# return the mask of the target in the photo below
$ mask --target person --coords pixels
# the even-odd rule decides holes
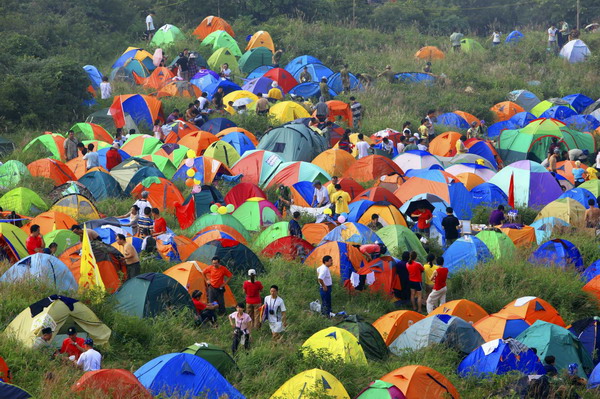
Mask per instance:
[[[126,141],[124,137],[123,138],[122,128],[118,128],[116,131],[115,137],[113,141],[113,144],[118,144],[119,146],[120,149]]]
[[[551,355],[547,355],[544,359],[544,368],[548,377],[553,377],[558,375],[558,371],[556,367],[555,366],[555,361],[556,361],[555,357]]]
[[[84,231],[81,225],[75,224],[71,226],[71,231],[77,235],[78,235],[81,241],[83,238],[83,233]],[[95,240],[99,240],[99,234],[95,231],[92,229],[86,229],[87,235],[89,240],[91,241]]]
[[[360,83],[365,89],[370,87],[374,79],[371,75],[364,73],[358,73],[354,76],[359,80]]]
[[[244,312],[244,304],[239,302],[236,306],[236,311],[229,315],[230,324],[234,329],[232,347],[232,352],[234,355],[241,343],[247,351],[250,347],[250,331],[252,319],[248,314]]]
[[[152,236],[153,232],[153,226],[154,224],[151,215],[152,208],[148,207],[145,207],[142,215],[138,219],[138,231],[141,237]]]
[[[549,154],[548,163],[548,170],[555,176],[556,176],[557,170],[558,156],[560,152],[559,148],[555,148],[553,152]]]
[[[358,142],[356,143],[356,147],[358,152],[357,159],[361,159],[369,155],[368,150],[369,152],[370,145],[364,140],[364,136],[361,132],[358,135]]]
[[[374,231],[377,231],[384,227],[383,226],[379,221],[379,215],[377,214],[372,214],[371,216],[371,220],[367,225],[367,227]]]
[[[320,181],[316,181],[313,185],[314,186],[313,199],[311,203],[312,206],[318,208],[328,205],[330,201],[327,188],[324,187]]]
[[[230,68],[229,67],[228,63],[225,63],[221,66],[219,75],[221,78],[229,80],[231,77],[232,72]]]
[[[409,285],[411,293],[411,297],[410,297],[412,308],[415,311],[422,312],[422,275],[424,271],[423,267],[420,263],[416,261],[417,257],[417,253],[413,250],[410,254],[410,258],[407,264],[407,268],[409,276]]]
[[[282,50],[284,49],[278,49],[273,53],[272,58],[272,64],[274,68],[278,68],[284,51]]]
[[[188,106],[187,110],[186,108],[184,119],[187,121],[191,121],[194,119],[195,115],[193,112],[197,110],[196,109],[193,103],[189,103]]]
[[[557,37],[558,29],[556,29],[555,25],[551,24],[547,32],[548,34],[548,50],[552,51],[555,54],[559,53],[558,52],[558,48]]]
[[[85,350],[84,346],[85,342],[83,338],[77,336],[77,331],[75,327],[69,327],[67,331],[67,337],[63,341],[59,352],[62,354],[66,354],[69,358],[74,357],[70,360],[78,360],[80,356]]]
[[[429,74],[432,72],[432,66],[431,62],[428,61],[423,68],[423,72]]]
[[[456,142],[456,153],[459,154],[464,154],[468,152],[468,151],[464,143],[467,139],[468,138],[464,135],[462,135]]]
[[[393,155],[394,146],[392,141],[387,137],[384,137],[382,140],[381,147],[382,151],[383,151],[391,156]]]
[[[353,125],[356,129],[360,126],[362,119],[362,106],[360,102],[359,103],[353,95],[351,98],[350,96],[350,107],[352,114],[353,121]]]
[[[152,208],[152,207],[149,201],[148,202],[149,192],[144,190],[141,194],[141,199],[138,200],[133,204],[138,207],[139,212],[137,212],[141,215],[145,215],[145,209],[148,208]]]
[[[471,123],[471,127],[467,130],[467,139],[477,138],[478,136],[478,126],[476,121],[474,121]]]
[[[584,177],[585,171],[581,166],[581,162],[579,161],[575,161],[575,166],[572,170],[572,172],[574,179],[574,186],[577,187],[586,181]]]
[[[343,187],[339,184],[335,184],[335,193],[331,194],[330,199],[331,203],[335,205],[334,213],[337,215],[344,213],[349,213],[349,205],[348,205],[351,200],[350,195],[341,188]]]
[[[273,340],[277,341],[281,339],[281,334],[287,326],[287,319],[285,303],[279,295],[279,287],[273,284],[270,288],[270,295],[264,298],[265,311],[268,313],[266,319],[269,323],[269,326],[272,333]]]
[[[199,290],[194,290],[192,293],[192,301],[196,310],[196,324],[201,325],[208,321],[213,327],[217,327],[217,318],[215,313],[215,309],[217,309],[218,305],[214,303],[210,304],[207,304],[202,301],[202,297],[203,293]]]
[[[44,245],[40,230],[40,226],[34,223],[30,228],[30,234],[26,241],[26,248],[29,254],[32,255],[38,253],[43,252],[44,248]]]
[[[258,93],[257,95],[258,99],[256,103],[256,111],[257,115],[267,115],[269,110],[270,106],[268,99],[264,97],[262,93]]]
[[[597,169],[592,166],[591,166],[586,169],[586,173],[585,176],[587,181],[592,180],[597,180],[598,178],[597,173],[598,173]]]
[[[114,167],[118,165],[122,162],[122,158],[119,152],[119,145],[115,143],[109,149],[106,153],[106,170],[111,171]]]
[[[101,366],[102,357],[100,353],[94,349],[94,343],[92,338],[86,338],[84,341],[84,347],[85,351],[80,355],[76,363],[79,368],[83,369],[84,372],[100,370]]]
[[[418,150],[418,146],[416,143],[416,138],[414,137],[410,137],[409,140],[409,144],[405,146],[404,151],[405,152]]]
[[[565,21],[564,20],[560,22],[560,29],[557,33],[557,44],[559,49],[563,49],[562,48],[567,42],[569,38],[570,31],[569,24]]]
[[[410,252],[404,251],[401,256],[401,259],[395,263],[395,270],[400,282],[401,288],[398,298],[402,301],[410,301],[410,295],[409,276],[408,272],[407,265],[410,259]]]
[[[219,87],[213,96],[213,104],[216,110],[223,110],[224,106],[224,101],[223,103],[224,95],[224,91],[222,87]]]
[[[588,154],[589,156],[589,151],[586,149],[583,150],[575,148],[568,151],[568,160],[572,161],[576,161],[587,162]]]
[[[165,136],[164,138],[164,133],[162,127],[162,123],[160,119],[156,119],[153,125],[153,129],[154,137],[162,142],[164,142]]]
[[[277,199],[276,204],[279,211],[284,218],[287,214],[288,209],[289,210],[292,203],[291,193],[289,187],[285,186],[284,184],[280,184],[277,189],[276,192]]]
[[[427,147],[424,143],[427,141],[425,140],[419,140],[417,139],[416,141],[418,150],[423,151],[427,151]]]
[[[288,235],[290,236],[302,238],[303,237],[302,230],[301,226],[299,222],[301,214],[297,211],[295,211],[292,216],[293,216],[288,225]]]
[[[418,130],[419,136],[420,137],[428,137],[429,127],[429,123],[427,119],[428,118],[423,118],[422,120],[421,118],[421,123],[417,130]],[[410,133],[408,137],[413,137],[412,133]]]
[[[386,65],[384,71],[377,75],[378,78],[383,77],[388,80],[389,83],[394,83],[396,80],[395,74],[392,70],[391,65]]]
[[[433,288],[426,301],[426,305],[428,314],[429,314],[437,307],[442,305],[446,303],[447,285],[447,279],[449,270],[444,266],[444,258],[440,256],[436,260],[438,267],[434,272],[431,278],[433,282]]]
[[[322,265],[317,268],[317,280],[319,284],[319,289],[321,300],[321,313],[325,316],[329,318],[331,313],[332,305],[331,301],[332,281],[331,273],[329,268],[333,266],[333,258],[329,255],[325,255],[322,259]]]
[[[596,205],[596,201],[593,199],[589,199],[588,202],[589,208],[585,212],[585,220],[587,228],[592,228],[597,229],[600,225],[600,209],[594,205]]]
[[[263,289],[262,283],[256,279],[256,269],[249,269],[248,274],[249,278],[243,284],[243,288],[246,298],[246,313],[248,313],[252,319],[251,328],[256,329],[260,328],[260,310],[262,299],[261,301],[260,293]]]
[[[501,41],[501,33],[496,30],[494,30],[491,37],[492,43],[492,44],[494,47],[500,45]]]
[[[303,70],[300,75],[299,77],[300,81],[300,83],[307,83],[312,81],[312,77],[309,71],[307,66],[304,66]]]
[[[343,92],[343,93],[347,93],[346,94],[350,92],[351,85],[350,84],[350,76],[347,63],[346,63],[340,71],[340,76],[342,84]]]
[[[41,336],[37,336],[33,344],[33,349],[51,353],[55,356],[58,352],[52,344],[53,332],[52,328],[48,327],[44,327],[41,331]]]
[[[149,42],[150,41],[151,41],[153,37],[155,32],[155,28],[153,18],[155,15],[154,11],[150,11],[148,15],[146,17],[146,34]]]
[[[406,147],[405,141],[405,137],[400,135],[399,140],[396,146],[396,151],[397,149],[398,154],[400,154],[404,152]]]
[[[325,101],[325,97],[322,95],[319,99],[318,103],[313,106],[312,108],[315,112],[316,117],[320,123],[324,123],[326,120],[329,114],[329,108],[326,102]]]
[[[174,122],[179,119],[180,119],[180,112],[178,108],[174,108],[172,112],[167,118],[166,123],[169,124]]]
[[[197,56],[195,53],[190,53],[188,59],[188,76],[190,81],[199,71],[199,67],[196,62]]]
[[[87,170],[89,170],[96,167],[100,167],[98,153],[94,151],[94,144],[90,143],[87,147],[87,152],[84,156],[83,158],[86,162],[86,166]]]
[[[345,151],[349,153],[352,153],[353,145],[351,142],[349,137],[350,131],[349,129],[346,129],[339,142],[338,143],[338,148]]]
[[[401,131],[405,138],[407,138],[412,137],[411,126],[411,122],[409,121],[405,121],[403,124]]]
[[[183,52],[179,53],[179,56],[176,62],[176,66],[177,65],[179,70],[178,71],[179,75],[184,81],[188,81],[190,76],[189,75],[189,50],[184,48]]]
[[[433,282],[432,277],[435,271],[438,267],[434,262],[436,258],[431,252],[427,256],[425,264],[423,265],[424,269],[425,280],[424,289],[425,293],[424,297],[427,298],[430,292],[432,291],[434,283]]]
[[[432,211],[425,207],[421,207],[411,214],[411,217],[418,217],[417,222],[417,227],[419,232],[424,235],[428,237],[429,235],[431,223],[433,216]]]
[[[212,258],[212,264],[203,271],[208,278],[208,298],[209,302],[217,302],[219,314],[225,314],[225,307],[224,294],[226,285],[233,275],[231,271],[220,263],[220,258],[216,256]]]
[[[320,96],[325,100],[323,101],[327,101],[331,99],[329,86],[328,86],[326,77],[322,77],[319,84],[320,94]]]
[[[117,243],[123,248],[122,252],[126,264],[127,276],[127,280],[132,279],[141,273],[141,267],[138,254],[136,250],[131,243],[127,241],[125,235],[118,233],[117,236]]]
[[[499,205],[496,210],[493,210],[490,214],[489,218],[488,223],[490,226],[494,226],[501,225],[506,219],[504,211],[505,211],[505,207],[503,205]]]
[[[444,230],[447,248],[455,241],[459,238],[459,233],[458,229],[461,227],[461,223],[458,218],[454,216],[454,212],[452,207],[446,207],[446,216],[442,220],[442,226]]]
[[[102,77],[102,82],[100,83],[100,87],[101,99],[107,99],[111,97],[112,95],[112,88],[107,75]]]
[[[160,214],[160,212],[158,208],[152,208],[152,209],[151,213],[154,220],[153,229],[153,236],[156,236],[167,233],[167,225],[166,221]]]
[[[327,187],[329,199],[331,197],[331,193],[332,194],[336,191],[335,189],[335,185],[339,183],[339,177],[334,175],[331,178],[330,184]]]
[[[556,149],[560,149],[560,144],[557,137],[552,137],[551,139],[551,143],[549,147],[548,151],[550,154],[554,153],[555,148]]]
[[[271,88],[268,93],[267,96],[271,99],[278,101],[283,100],[283,94],[276,81],[272,81]]]
[[[55,256],[56,253],[58,248],[58,244],[55,242],[53,242],[49,244],[47,248],[44,248],[42,252],[45,254]]]
[[[450,40],[452,48],[454,52],[459,52],[461,49],[461,41],[464,37],[465,36],[461,33],[460,33],[457,27],[453,28],[453,32],[450,36]]]

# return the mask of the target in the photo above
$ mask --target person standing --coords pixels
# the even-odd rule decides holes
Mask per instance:
[[[332,194],[336,191],[335,189],[335,185],[339,183],[339,177],[334,175],[331,178],[330,184],[327,187],[329,199],[331,197],[331,193]]]
[[[243,290],[246,296],[246,311],[250,316],[252,320],[251,326],[253,330],[260,328],[260,308],[262,300],[261,299],[260,294],[263,289],[262,283],[256,279],[256,270],[251,268],[248,272],[249,279],[243,283]]]
[[[217,302],[219,314],[224,314],[226,309],[225,307],[224,294],[226,285],[233,275],[230,270],[220,264],[220,257],[213,257],[211,266],[203,270],[204,274],[208,277],[209,281],[208,290],[208,298],[209,302]]]
[[[66,354],[72,360],[78,360],[80,356],[86,349],[84,348],[85,340],[82,338],[77,336],[77,331],[75,327],[69,327],[67,331],[67,335],[68,337],[63,340],[60,350],[60,354]]]
[[[464,37],[465,36],[461,33],[460,33],[457,27],[453,28],[453,32],[450,36],[450,40],[452,48],[454,52],[459,52],[461,49],[461,41]]]
[[[451,244],[459,238],[459,234],[458,230],[462,224],[459,220],[454,214],[452,207],[446,207],[446,216],[442,220],[442,226],[444,230],[446,242],[446,247],[450,246]]]
[[[552,176],[556,176],[557,172],[557,168],[558,158],[560,151],[558,148],[555,148],[553,152],[549,154],[548,163],[548,167],[549,171],[554,175]]]
[[[409,285],[411,293],[411,303],[413,311],[418,311],[420,314],[422,311],[422,303],[423,299],[422,294],[422,284],[424,268],[420,263],[416,261],[417,257],[417,253],[413,250],[410,254],[410,259],[407,264],[407,268],[409,276]]]
[[[94,343],[92,338],[87,338],[84,342],[84,346],[85,352],[82,353],[77,361],[77,366],[82,369],[84,372],[100,370],[101,366],[102,357],[100,353],[94,349]]]
[[[345,94],[349,93],[351,88],[350,81],[350,75],[348,70],[348,66],[346,63],[341,70],[340,72],[340,76],[342,84],[343,91]]]
[[[353,121],[353,127],[356,129],[360,127],[362,119],[362,106],[360,102],[359,103],[353,95],[351,98],[350,96],[350,108],[352,113]]]
[[[322,265],[317,268],[317,280],[319,284],[319,289],[321,300],[321,313],[325,316],[329,318],[331,313],[332,307],[331,295],[332,291],[332,279],[330,269],[333,265],[333,257],[327,255],[322,258]]]
[[[152,216],[154,221],[153,224],[153,235],[154,237],[167,233],[167,225],[166,220],[162,217],[160,216],[160,212],[158,208],[152,208]]]
[[[320,123],[324,123],[326,120],[329,114],[329,108],[325,100],[326,97],[322,96],[319,98],[319,102],[312,107],[313,110],[316,111],[315,114],[316,117]]]
[[[434,284],[432,292],[429,295],[427,299],[426,304],[428,314],[430,314],[436,307],[440,306],[446,302],[447,286],[448,269],[444,265],[444,257],[438,257],[436,261],[438,268],[434,272],[431,278]]]
[[[268,99],[264,97],[262,93],[258,93],[257,95],[258,99],[256,103],[256,111],[257,115],[261,115],[262,116],[267,115],[269,110],[270,106]]]
[[[115,143],[109,149],[106,154],[106,169],[110,172],[114,167],[118,165],[122,162],[122,158],[119,152],[119,144]]]
[[[276,204],[279,211],[284,218],[291,207],[292,202],[291,193],[289,187],[285,186],[284,184],[280,184],[276,191],[277,199]]]
[[[188,49],[184,49],[184,51],[180,53],[178,58],[176,62],[176,64],[179,68],[179,75],[184,81],[188,81],[189,79],[189,51]]]
[[[300,75],[299,77],[300,81],[300,83],[307,83],[312,81],[312,77],[308,70],[308,66],[304,66],[303,70]]]
[[[224,98],[224,91],[222,87],[218,87],[217,91],[213,96],[213,104],[215,108],[215,109],[220,111],[223,110],[224,106],[223,100]]]
[[[566,21],[563,20],[560,24],[560,29],[557,34],[557,42],[559,50],[566,44],[569,39],[570,30],[569,25]]]
[[[78,146],[79,142],[75,136],[73,130],[69,130],[67,139],[64,142],[63,147],[65,151],[66,160],[67,162],[78,157]]]
[[[434,283],[432,279],[433,273],[437,270],[438,266],[434,264],[435,259],[435,255],[431,254],[427,254],[426,263],[423,265],[424,269],[425,280],[424,289],[425,293],[424,297],[427,298],[430,292],[432,291]]]
[[[427,114],[424,119],[426,119],[427,123],[426,122],[427,132],[427,139],[430,143],[435,137],[435,129],[434,124],[436,119],[435,114],[435,110],[433,109],[429,109],[431,110],[428,110]],[[421,138],[424,139],[423,135],[421,135]]]
[[[320,96],[325,100],[323,101],[327,101],[331,99],[330,96],[329,87],[327,83],[327,78],[323,77],[322,77],[319,84],[320,94]]]
[[[338,143],[338,148],[351,154],[352,153],[353,145],[351,142],[349,137],[350,131],[349,129],[346,129],[342,137]]]
[[[594,205],[596,205],[596,201],[590,198],[588,201],[589,208],[585,212],[585,217],[584,217],[586,224],[586,228],[592,228],[597,229],[600,225],[600,209]]]
[[[336,191],[330,196],[331,203],[335,205],[334,213],[337,215],[344,213],[349,213],[349,205],[348,205],[351,200],[350,195],[346,192],[342,190],[342,186],[340,184],[336,184],[335,187]]]
[[[552,23],[547,32],[548,34],[548,49],[554,53],[555,54],[559,53],[558,52],[558,46],[557,39],[558,29],[556,29],[555,25],[553,24]]]
[[[364,140],[364,136],[361,132],[358,135],[358,142],[356,143],[356,147],[358,152],[357,159],[361,159],[368,156],[369,155],[368,150],[369,152],[370,145]]]
[[[44,248],[44,245],[40,230],[40,226],[34,223],[30,228],[30,234],[26,241],[26,249],[30,255],[43,252]]]
[[[83,158],[86,162],[86,167],[88,171],[91,169],[96,167],[100,167],[98,153],[94,151],[94,144],[90,143],[87,148],[87,152],[83,157]]]
[[[288,225],[288,232],[289,236],[297,237],[301,238],[303,237],[302,230],[302,229],[299,222],[301,214],[297,211],[295,211],[292,216],[293,216]]]
[[[496,30],[493,31],[491,39],[492,39],[492,44],[494,47],[500,45],[501,41],[500,39],[501,37],[501,33]]]
[[[410,254],[408,251],[404,251],[401,256],[401,258],[395,265],[395,270],[400,282],[401,289],[398,298],[402,301],[410,301],[410,283],[408,270],[407,265],[410,259]]]
[[[471,127],[467,130],[467,139],[477,138],[478,136],[478,126],[476,121],[474,121],[471,123]]]
[[[148,208],[152,209],[152,206],[148,200],[149,195],[149,191],[143,191],[141,194],[141,199],[138,200],[133,204],[138,207],[138,212],[140,216],[145,215],[145,209]]]
[[[282,50],[284,49],[278,49],[273,53],[272,58],[272,62],[273,68],[279,68],[279,64],[281,60],[284,51]]]
[[[409,141],[409,144],[405,146],[404,151],[405,152],[418,150],[419,149],[417,143],[416,145],[416,140],[418,140],[414,137],[410,137],[408,141]]]
[[[273,81],[271,85],[271,89],[269,91],[267,95],[267,97],[276,101],[280,101],[283,100],[283,94],[281,90],[278,86],[278,82]]]
[[[125,235],[121,234],[117,234],[117,243],[123,248],[122,252],[125,260],[127,273],[127,281],[135,277],[141,273],[141,267],[138,254],[136,250],[131,243],[127,241]]]
[[[376,76],[379,77],[377,78],[384,77],[390,83],[395,83],[396,81],[395,73],[392,70],[391,65],[386,65],[385,70]]]
[[[113,96],[112,95],[112,89],[111,85],[107,76],[103,76],[102,78],[102,82],[100,83],[100,87],[101,99],[108,99]]]
[[[151,207],[145,207],[143,213],[138,219],[138,230],[140,234],[140,237],[144,238],[150,236],[152,236],[154,223],[151,217]]]
[[[428,237],[429,237],[430,230],[431,224],[433,217],[432,211],[426,208],[422,207],[417,210],[410,215],[412,217],[417,217],[417,227],[420,233]]]
[[[396,149],[398,154],[402,154],[405,150],[406,146],[405,141],[405,137],[402,135],[401,135],[396,146]]]
[[[574,179],[574,186],[577,187],[581,185],[581,184],[585,182],[585,178],[584,177],[585,171],[581,166],[581,161],[577,160],[576,162],[575,160],[575,166],[572,170],[572,172]]]
[[[236,306],[236,311],[229,315],[230,324],[234,329],[232,347],[232,352],[234,355],[241,343],[247,351],[250,347],[250,331],[252,320],[248,314],[244,312],[244,304],[239,302]]]
[[[281,339],[281,334],[287,326],[287,319],[285,303],[279,295],[279,289],[277,285],[272,285],[270,288],[270,295],[264,298],[264,304],[266,308],[267,318],[272,335],[273,340],[278,341]]]
[[[149,42],[150,41],[151,41],[153,37],[155,32],[155,28],[153,18],[155,15],[154,11],[150,11],[148,15],[146,17],[146,34]]]

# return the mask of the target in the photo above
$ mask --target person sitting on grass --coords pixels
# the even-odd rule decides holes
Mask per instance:
[[[234,355],[241,343],[247,351],[250,347],[250,331],[252,320],[248,314],[244,312],[245,307],[243,302],[236,305],[236,311],[229,316],[230,325],[234,328],[233,335],[232,352]]]
[[[94,343],[92,338],[86,338],[84,344],[85,352],[82,353],[77,361],[77,366],[83,370],[84,372],[100,370],[101,368],[102,355],[94,349]]]

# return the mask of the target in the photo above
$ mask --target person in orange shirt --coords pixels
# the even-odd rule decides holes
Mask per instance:
[[[217,302],[219,314],[225,314],[225,304],[224,297],[225,287],[232,276],[232,272],[220,263],[220,258],[216,256],[212,258],[212,265],[203,270],[203,272],[208,278],[209,285],[208,286],[208,300],[210,303]]]

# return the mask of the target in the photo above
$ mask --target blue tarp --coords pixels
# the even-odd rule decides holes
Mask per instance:
[[[524,36],[521,32],[517,31],[512,31],[514,32],[509,33],[506,38],[505,41],[507,43],[517,43],[521,41],[521,40]]]
[[[580,271],[582,271],[584,267],[583,259],[581,254],[577,247],[569,241],[562,239],[555,239],[546,242],[533,252],[529,259],[530,262],[542,265],[549,266],[553,265],[563,268],[573,266]]]
[[[404,72],[394,75],[398,82],[403,83],[423,83],[427,85],[432,85],[435,81],[435,76],[426,73],[418,72]]]
[[[476,237],[466,236],[457,240],[444,252],[443,256],[445,261],[444,264],[449,270],[450,275],[462,269],[473,269],[477,263],[484,263],[494,258],[492,254],[484,242]]]
[[[319,83],[315,82],[307,82],[298,85],[292,88],[289,92],[289,94],[294,95],[300,96],[304,98],[319,97],[320,95],[320,88]],[[338,94],[330,88],[329,89],[329,95],[334,98]]]
[[[58,290],[78,290],[78,285],[70,270],[64,263],[54,256],[41,253],[37,253],[26,257],[20,260],[8,269],[0,278],[0,282],[9,282],[11,283],[23,280],[31,279],[40,280],[51,284]]]
[[[85,65],[83,68],[84,70],[87,74],[91,82],[91,84],[94,89],[98,89],[100,86],[100,82],[101,84],[103,76],[101,73],[95,66],[91,65]]]
[[[536,355],[532,350],[512,339],[506,340],[498,339],[487,343],[477,348],[461,361],[457,369],[458,374],[462,377],[468,377],[472,376],[482,378],[492,375],[502,375],[513,371],[517,371],[527,375],[541,375],[546,373],[544,367]]]

